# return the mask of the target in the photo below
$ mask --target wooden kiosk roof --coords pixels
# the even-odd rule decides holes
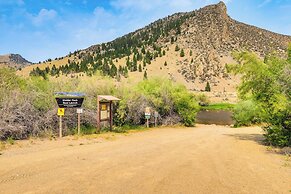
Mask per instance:
[[[119,101],[122,100],[118,98],[110,95],[98,95],[100,101]]]

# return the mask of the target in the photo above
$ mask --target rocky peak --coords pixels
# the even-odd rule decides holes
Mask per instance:
[[[22,55],[16,54],[8,54],[6,55],[0,55],[0,66],[7,66],[15,68],[21,68],[25,66],[31,65],[31,62],[30,62],[21,56]]]
[[[198,14],[203,14],[208,16],[210,15],[225,19],[229,18],[228,17],[227,12],[227,8],[224,2],[221,1],[217,4],[215,4],[207,6],[202,8],[197,11]]]

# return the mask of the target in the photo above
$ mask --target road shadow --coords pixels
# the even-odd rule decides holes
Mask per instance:
[[[264,136],[261,134],[223,134],[230,137],[233,137],[239,140],[244,140],[253,141],[261,145],[265,145],[264,140]]]
[[[285,155],[290,156],[291,154],[291,147],[286,147],[282,148],[270,146],[267,145],[264,141],[265,138],[264,138],[263,134],[224,134],[224,135],[235,138],[235,139],[242,140],[254,141],[255,142],[266,147],[266,151],[267,153],[276,154]]]

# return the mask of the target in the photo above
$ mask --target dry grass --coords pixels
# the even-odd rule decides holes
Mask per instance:
[[[178,52],[175,51],[175,44],[172,45],[167,45],[168,49],[166,49],[166,55],[155,59],[150,64],[146,66],[146,69],[148,74],[148,78],[152,78],[157,77],[162,78],[171,79],[176,82],[184,85],[190,90],[204,90],[205,86],[205,83],[200,83],[197,79],[194,83],[192,82],[187,82],[182,74],[177,71],[181,68],[178,64],[186,59],[190,62],[193,56],[190,56],[190,49],[184,49],[185,53],[185,57],[180,57]],[[212,86],[211,89],[213,91],[205,93],[213,102],[235,102],[237,98],[236,93],[236,86],[240,79],[234,77],[230,80],[218,79],[219,83],[217,86]],[[62,65],[67,64],[68,59],[73,60],[73,56],[70,58],[66,57],[60,60],[54,60],[50,62],[32,65],[25,68],[18,72],[18,74],[27,77],[32,69],[38,66],[41,70],[48,66],[51,67],[55,64],[57,67]],[[122,76],[121,82],[115,82],[116,87],[121,84],[130,87],[134,85],[143,80],[143,72],[129,72],[129,78],[123,78]],[[87,86],[91,85],[90,83],[98,81],[99,82],[105,78],[100,79],[100,76],[96,76],[99,78],[92,78],[85,76],[78,76],[78,80],[83,80],[87,83],[88,82]],[[66,82],[71,81],[77,79],[62,75],[57,78],[49,78],[52,80],[57,81],[61,80]],[[118,62],[114,61],[116,66],[125,66],[127,57],[123,57],[125,58],[118,59]],[[229,56],[221,58],[222,63],[233,63],[233,61]],[[168,66],[164,66],[165,61],[167,61]]]

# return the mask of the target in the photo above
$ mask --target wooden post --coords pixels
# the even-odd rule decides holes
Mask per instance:
[[[62,116],[59,116],[59,137],[62,138]]]
[[[78,113],[78,135],[80,135],[80,113]]]
[[[149,128],[149,119],[147,117],[147,128]]]
[[[112,109],[112,102],[111,100],[109,104],[110,110],[110,122],[109,120],[110,124],[110,131],[112,131],[113,124],[113,120]]]
[[[97,97],[97,128],[96,132],[99,133],[100,131],[100,103],[99,94]]]

